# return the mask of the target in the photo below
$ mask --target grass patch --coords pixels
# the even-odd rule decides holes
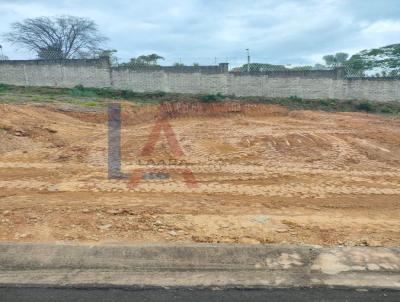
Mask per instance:
[[[79,85],[69,90],[69,95],[77,97],[98,97],[114,99],[137,100],[144,98],[151,99],[160,99],[168,95],[164,92],[139,93],[129,90],[119,90],[108,88],[90,88]]]
[[[320,99],[322,100],[308,100],[297,97],[281,98],[271,98],[249,97],[241,97],[240,100],[245,102],[248,101],[255,103],[259,103],[281,105],[290,108],[288,109],[303,110],[319,110],[331,112],[363,112],[380,114],[391,115],[400,115],[400,102],[376,102],[352,100]]]
[[[76,100],[72,100],[67,103],[69,103],[74,105],[78,105],[88,107],[100,107],[104,106],[105,103],[102,102],[97,100],[86,100],[78,99]]]
[[[97,93],[93,89],[85,88],[82,86],[76,86],[69,91],[69,95],[73,96],[74,97],[93,97],[97,96]]]
[[[0,92],[4,92],[22,94],[40,95],[53,96],[64,95],[68,95],[69,88],[50,87],[34,86],[19,86],[3,84],[0,83]]]
[[[30,100],[34,102],[52,102],[56,99],[54,97],[50,97],[46,95],[35,95],[33,96],[32,96]]]
[[[235,100],[248,103],[257,103],[281,105],[294,110],[319,110],[331,112],[363,112],[387,115],[400,116],[400,102],[375,102],[351,100],[344,101],[333,99],[307,100],[294,95],[287,98],[243,97],[226,96],[220,93],[212,94],[201,94],[197,95],[189,94],[167,93],[160,91],[139,93],[131,90],[104,88],[93,88],[80,85],[70,88],[44,87],[29,87],[0,84],[0,92],[5,93],[0,102],[8,102],[20,99],[26,99],[26,101],[43,102],[62,102],[91,107],[104,106],[103,99],[118,99],[131,101],[139,105],[152,104],[173,101],[196,101],[205,103],[209,103]]]

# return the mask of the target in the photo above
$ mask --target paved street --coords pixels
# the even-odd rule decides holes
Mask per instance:
[[[150,302],[172,301],[176,302],[181,301],[190,302],[204,301],[211,302],[216,301],[220,302],[245,301],[278,301],[282,302],[287,301],[305,301],[309,302],[314,301],[358,301],[362,302],[375,301],[400,301],[400,291],[379,290],[375,291],[364,291],[337,289],[273,289],[241,290],[235,289],[221,290],[205,289],[201,290],[197,289],[170,289],[168,290],[156,288],[151,289],[105,288],[26,288],[17,288],[15,287],[9,288],[4,287],[0,289],[1,302],[30,302],[34,301],[47,302],[53,301],[62,302],[77,302],[81,301],[90,302],[101,302],[110,301],[121,302],[146,301]]]

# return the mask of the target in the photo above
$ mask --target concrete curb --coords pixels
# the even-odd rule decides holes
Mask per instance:
[[[312,246],[199,244],[179,245],[62,245],[1,243],[0,248],[0,287],[11,286],[56,286],[66,287],[71,286],[100,287],[104,286],[155,287],[217,287],[221,288],[232,287],[254,288],[265,287],[328,287],[394,289],[400,290],[400,248],[343,247],[327,248]]]

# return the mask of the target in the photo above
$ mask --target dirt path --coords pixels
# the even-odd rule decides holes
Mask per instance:
[[[164,169],[168,177],[155,180],[145,176],[133,187],[128,180],[107,180],[107,132],[104,113],[66,112],[50,106],[14,105],[0,105],[0,241],[48,242],[59,241],[102,242],[186,242],[301,243],[328,245],[369,245],[400,246],[400,120],[355,113],[328,113],[312,111],[288,111],[278,106],[260,106],[253,110],[216,116],[191,115],[168,120],[183,154],[179,159],[180,165],[154,165],[171,159],[169,142],[162,133],[151,155],[140,156],[155,124],[151,106],[138,112],[128,106],[124,110],[122,142],[123,172],[130,173],[139,170]],[[197,185],[191,186],[186,183],[182,169],[191,170]]]

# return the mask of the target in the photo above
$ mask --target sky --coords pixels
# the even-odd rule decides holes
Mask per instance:
[[[254,0],[250,1],[236,0],[109,0],[87,0],[83,1],[71,0],[0,0],[0,33],[7,32],[11,23],[28,18],[43,16],[70,15],[91,18],[97,23],[100,31],[109,38],[105,48],[116,49],[120,61],[126,61],[130,58],[145,54],[156,53],[166,58],[164,65],[179,62],[187,64],[197,63],[208,65],[218,62],[228,62],[235,66],[246,62],[246,49],[249,48],[252,62],[290,65],[306,65],[324,62],[321,56],[341,51],[353,54],[365,49],[400,43],[400,0]],[[36,56],[7,43],[0,36],[0,43],[3,47],[3,53],[11,59],[28,59]]]

